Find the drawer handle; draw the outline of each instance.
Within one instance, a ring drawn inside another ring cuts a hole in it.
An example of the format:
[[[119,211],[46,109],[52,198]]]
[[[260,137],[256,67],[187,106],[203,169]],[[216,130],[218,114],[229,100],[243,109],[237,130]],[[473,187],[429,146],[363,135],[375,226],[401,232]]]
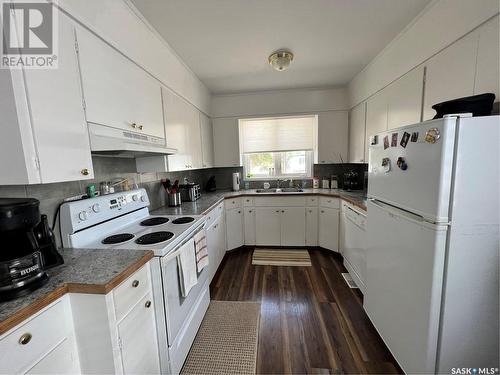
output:
[[[286,211],[283,210],[280,212],[284,213]]]
[[[326,211],[322,210],[321,209],[321,213],[324,213]]]
[[[29,333],[25,333],[18,339],[19,344],[24,345],[28,344],[31,340],[32,339],[32,335]]]
[[[151,301],[149,300],[145,302],[145,306],[146,308],[150,308],[151,304]]]
[[[90,173],[89,169],[87,168],[85,168],[81,170],[81,174],[85,176],[89,175]]]
[[[241,213],[240,209],[239,211],[238,209],[238,213]]]
[[[138,287],[140,283],[139,280],[134,280],[132,283],[132,287],[134,287],[134,288]]]

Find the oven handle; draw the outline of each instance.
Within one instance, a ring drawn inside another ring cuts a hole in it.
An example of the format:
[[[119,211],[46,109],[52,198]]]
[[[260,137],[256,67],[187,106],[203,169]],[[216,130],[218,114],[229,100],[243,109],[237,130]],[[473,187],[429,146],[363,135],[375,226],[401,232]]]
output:
[[[201,231],[205,229],[206,225],[206,221],[196,229],[195,230],[190,236],[181,243],[178,245],[176,247],[173,251],[164,256],[163,260],[165,263],[177,257],[178,256],[183,245],[184,245],[191,240],[193,240],[194,236]]]

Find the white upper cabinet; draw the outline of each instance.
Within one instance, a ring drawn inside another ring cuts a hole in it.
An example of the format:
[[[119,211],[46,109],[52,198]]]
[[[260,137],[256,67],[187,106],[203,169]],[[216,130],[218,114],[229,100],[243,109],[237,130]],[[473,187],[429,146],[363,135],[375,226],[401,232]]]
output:
[[[477,72],[474,90],[474,94],[493,93],[496,95],[496,102],[500,101],[500,69],[499,52],[500,41],[499,16],[497,16],[478,29],[479,35],[479,41],[477,61]]]
[[[214,157],[214,167],[227,167],[240,166],[239,139],[238,120],[234,118],[217,118],[213,120]]]
[[[200,119],[201,140],[202,150],[202,168],[210,168],[214,166],[214,158],[213,135],[213,128],[212,123],[210,118],[201,112],[199,113]]]
[[[388,110],[387,121],[387,129],[392,129],[411,124],[420,122],[422,106],[423,85],[424,75],[424,67],[421,66],[414,69],[403,76],[386,88],[388,90],[387,97],[387,106]]]
[[[161,90],[159,82],[120,53],[86,30],[79,27],[77,31],[77,36],[83,91],[86,108],[87,121],[140,134],[144,134],[161,138],[165,137],[161,97]]]
[[[176,155],[168,155],[168,161],[169,171],[175,171],[202,168],[202,162],[201,138],[200,129],[200,118],[198,110],[193,106],[182,98],[167,89],[163,89],[162,92],[165,115],[165,126],[167,147],[177,149]]]
[[[340,163],[342,160],[347,162],[348,154],[348,111],[331,111],[318,113],[318,163],[321,164]]]
[[[6,162],[0,163],[0,185],[50,183],[94,178],[93,172],[88,133],[83,106],[75,45],[75,33],[73,25],[68,17],[59,13],[58,58],[58,69],[37,69],[11,70],[1,69],[0,74],[0,111],[2,115],[2,127],[3,133],[0,139],[0,157]]]
[[[436,112],[431,108],[434,104],[453,99],[466,96],[473,95],[474,91],[474,80],[475,74],[478,38],[478,32],[473,32],[450,46],[429,60],[426,64],[427,67],[424,100],[424,113],[423,120],[432,119]]]
[[[370,144],[370,137],[380,132],[387,130],[387,122],[388,114],[387,110],[388,100],[388,94],[386,88],[376,94],[367,101],[366,106],[366,125],[365,148],[365,162],[368,162],[368,148]]]
[[[366,115],[366,104],[367,103],[363,102],[351,110],[349,120],[349,163],[361,163],[365,162],[365,137]]]

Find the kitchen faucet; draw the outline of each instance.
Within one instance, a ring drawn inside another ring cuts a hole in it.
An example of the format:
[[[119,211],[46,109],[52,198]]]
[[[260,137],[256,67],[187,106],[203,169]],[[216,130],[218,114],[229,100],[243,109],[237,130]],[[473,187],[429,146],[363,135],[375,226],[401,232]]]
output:
[[[285,182],[289,181],[289,179],[285,179],[281,180],[282,179],[277,179],[277,186],[278,190],[280,188],[280,184],[281,182]]]

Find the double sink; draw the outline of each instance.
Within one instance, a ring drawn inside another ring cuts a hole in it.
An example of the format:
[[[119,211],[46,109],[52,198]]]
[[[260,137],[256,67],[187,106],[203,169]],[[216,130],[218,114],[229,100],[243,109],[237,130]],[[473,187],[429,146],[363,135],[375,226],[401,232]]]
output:
[[[303,190],[299,188],[275,188],[271,189],[258,189],[257,188],[256,193],[298,193],[303,192]]]

